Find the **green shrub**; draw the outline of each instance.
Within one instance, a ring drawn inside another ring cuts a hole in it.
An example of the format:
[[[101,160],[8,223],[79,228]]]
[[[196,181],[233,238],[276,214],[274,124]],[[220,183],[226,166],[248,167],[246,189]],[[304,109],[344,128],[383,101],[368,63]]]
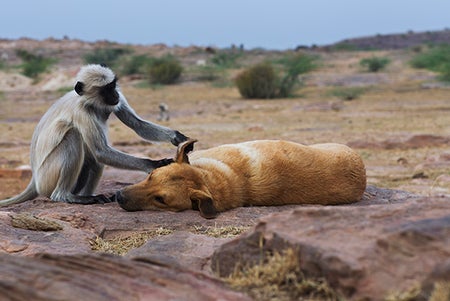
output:
[[[126,54],[131,54],[132,50],[125,48],[98,48],[84,55],[84,59],[85,63],[90,64],[104,64],[112,68],[120,57]]]
[[[20,66],[22,69],[22,74],[33,79],[37,79],[40,74],[47,71],[50,67],[52,65],[57,61],[52,58],[47,58],[40,55],[36,55],[29,52],[25,50],[20,49],[16,51],[17,56],[21,58],[23,62]]]
[[[441,46],[433,47],[422,53],[415,56],[411,61],[411,65],[416,68],[420,68],[427,69],[435,71],[439,71],[442,64],[450,61],[450,45],[443,45]]]
[[[236,78],[235,82],[241,95],[245,98],[252,99],[260,98],[263,99],[274,98],[277,93],[277,83],[278,79],[274,69],[272,65],[267,63],[262,63],[257,65],[253,66],[239,74]]]
[[[411,65],[415,68],[421,68],[430,70],[436,72],[440,73],[440,79],[446,81],[450,81],[450,45],[442,45],[435,47],[429,49],[429,50],[415,56],[411,61]]]
[[[442,65],[442,66],[439,71],[440,73],[439,79],[446,82],[450,82],[450,62],[447,63]]]
[[[285,98],[290,96],[295,87],[295,86],[299,84],[298,77],[300,74],[304,74],[314,70],[317,66],[316,62],[317,58],[313,56],[302,54],[298,54],[292,57],[288,56],[278,61],[284,66],[285,73],[282,77],[279,86],[278,98],[279,97]]]
[[[160,58],[154,60],[148,69],[148,74],[150,78],[150,82],[154,84],[162,84],[166,85],[175,83],[179,78],[183,70],[182,66],[181,66],[180,62],[171,56],[168,56]]]
[[[136,55],[134,56],[125,57],[122,61],[121,59],[120,63],[121,65],[120,72],[122,75],[145,74],[150,65],[153,63],[154,59],[149,57],[145,55]]]
[[[211,81],[209,82],[215,81],[221,78],[225,72],[222,68],[215,66],[209,65],[206,65],[202,66],[197,66],[193,68],[192,73],[194,73],[194,76],[195,80],[202,81]]]
[[[281,65],[281,70],[276,70],[271,63],[264,63],[253,66],[239,74],[235,81],[241,95],[245,98],[261,98],[265,99],[270,98],[283,98],[291,96],[292,92],[296,86],[300,84],[298,77],[300,75],[308,72],[316,68],[316,58],[308,55],[301,54],[299,55],[285,57],[275,62]]]
[[[367,58],[360,60],[360,65],[365,68],[370,72],[377,72],[383,70],[390,62],[389,58],[383,57],[370,57],[372,58]]]
[[[239,57],[243,54],[233,51],[220,51],[211,58],[211,62],[215,65],[222,68],[231,68],[236,67],[236,62]]]

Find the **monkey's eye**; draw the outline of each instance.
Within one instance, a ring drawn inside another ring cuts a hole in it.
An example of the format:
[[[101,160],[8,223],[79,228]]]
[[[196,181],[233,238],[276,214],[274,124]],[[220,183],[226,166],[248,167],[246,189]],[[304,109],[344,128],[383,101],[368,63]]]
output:
[[[155,196],[154,198],[155,202],[165,205],[166,205],[165,202],[164,197],[160,196]]]

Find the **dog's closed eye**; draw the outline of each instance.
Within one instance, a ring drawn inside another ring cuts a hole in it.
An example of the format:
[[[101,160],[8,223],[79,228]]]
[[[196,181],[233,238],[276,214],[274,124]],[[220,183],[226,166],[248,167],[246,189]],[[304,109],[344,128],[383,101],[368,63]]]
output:
[[[158,204],[166,205],[164,198],[165,197],[159,196],[155,196],[154,198],[155,202],[160,203]]]

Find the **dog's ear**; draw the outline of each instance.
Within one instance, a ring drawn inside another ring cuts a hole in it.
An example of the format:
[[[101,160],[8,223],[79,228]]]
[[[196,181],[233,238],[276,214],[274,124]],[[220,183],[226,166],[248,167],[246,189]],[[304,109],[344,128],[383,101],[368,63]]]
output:
[[[207,192],[200,190],[196,190],[192,189],[190,192],[190,197],[192,205],[192,209],[195,210],[199,210],[202,217],[209,219],[215,218],[217,216],[217,212],[213,204],[213,200],[211,195]]]
[[[189,164],[189,162],[187,154],[192,151],[193,151],[195,141],[196,142],[198,141],[195,139],[190,139],[178,145],[176,157],[175,162],[180,163],[185,163]]]

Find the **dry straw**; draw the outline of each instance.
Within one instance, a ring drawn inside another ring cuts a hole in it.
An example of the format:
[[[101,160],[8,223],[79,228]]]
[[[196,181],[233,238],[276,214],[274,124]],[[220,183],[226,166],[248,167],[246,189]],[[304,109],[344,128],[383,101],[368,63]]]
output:
[[[253,298],[256,300],[286,301],[291,300],[325,300],[336,301],[341,300],[338,296],[328,285],[323,279],[306,279],[300,269],[298,255],[293,249],[288,248],[280,252],[276,252],[272,255],[266,256],[265,260],[259,264],[249,267],[245,267],[239,268],[226,280],[232,288],[248,293]]]

